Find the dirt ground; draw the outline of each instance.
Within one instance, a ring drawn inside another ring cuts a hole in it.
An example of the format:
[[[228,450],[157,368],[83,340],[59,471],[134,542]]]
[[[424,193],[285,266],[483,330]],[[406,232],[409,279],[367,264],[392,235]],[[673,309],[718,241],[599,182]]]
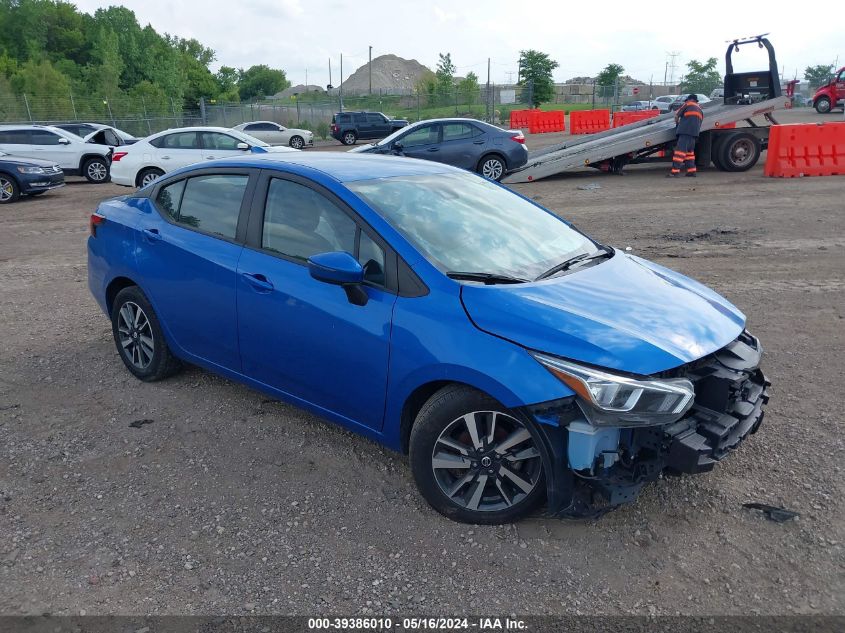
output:
[[[115,353],[109,323],[87,291],[85,252],[88,216],[101,199],[127,192],[119,187],[72,182],[62,190],[0,208],[0,608],[3,614],[324,614],[384,613],[463,614],[845,614],[842,395],[845,357],[845,178],[766,179],[760,164],[745,175],[705,171],[696,179],[665,180],[663,168],[633,168],[623,177],[587,172],[516,187],[599,239],[686,273],[724,294],[748,315],[749,329],[762,339],[772,396],[762,429],[710,474],[661,480],[648,487],[637,502],[593,522],[534,518],[510,527],[474,527],[453,523],[432,512],[415,490],[406,459],[297,409],[195,368],[163,383],[143,384],[130,376]],[[746,502],[769,503],[801,512],[798,520],[777,524],[741,506]]]

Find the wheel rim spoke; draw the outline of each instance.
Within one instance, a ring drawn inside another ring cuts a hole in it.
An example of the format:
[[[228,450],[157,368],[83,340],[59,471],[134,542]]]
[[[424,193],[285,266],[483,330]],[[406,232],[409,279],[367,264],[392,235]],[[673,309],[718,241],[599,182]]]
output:
[[[505,459],[511,462],[521,461],[534,458],[540,457],[539,451],[535,447],[531,446],[516,453],[505,456]]]
[[[450,438],[444,437],[438,438],[438,443],[442,444],[458,452],[462,455],[468,455],[470,447],[462,444]]]
[[[531,436],[527,429],[521,427],[512,433],[500,443],[495,446],[496,451],[500,456],[515,446],[527,440],[531,440]]]
[[[497,478],[495,484],[500,494],[508,507],[513,506],[513,499],[510,497],[508,495],[504,489],[501,478]]]
[[[434,456],[432,460],[432,467],[435,469],[468,469],[471,465],[471,460],[466,457],[441,451]]]
[[[457,480],[455,482],[452,487],[449,488],[449,490],[445,491],[448,497],[450,498],[454,497],[463,486],[472,481],[476,474],[469,472]]]
[[[481,499],[488,480],[488,475],[481,475],[477,479],[467,504],[468,509],[478,510]]]
[[[506,478],[513,482],[518,487],[527,494],[535,487],[529,482],[520,477],[503,464],[500,468],[500,472],[501,476]]]
[[[464,416],[465,423],[473,444],[474,448],[478,449],[482,448],[482,443],[479,436],[477,420],[475,414],[471,413]]]

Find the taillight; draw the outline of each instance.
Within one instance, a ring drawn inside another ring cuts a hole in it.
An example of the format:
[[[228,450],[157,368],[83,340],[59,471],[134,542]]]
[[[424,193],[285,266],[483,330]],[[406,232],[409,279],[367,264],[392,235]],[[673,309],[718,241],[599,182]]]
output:
[[[525,138],[524,134],[520,131],[510,137],[511,140],[521,144],[525,144]]]
[[[89,221],[89,232],[92,237],[97,237],[97,227],[105,223],[106,218],[96,213],[91,214]]]
[[[112,157],[112,162],[117,162],[121,160],[122,158],[128,154],[128,152],[122,151],[120,152],[115,152]]]

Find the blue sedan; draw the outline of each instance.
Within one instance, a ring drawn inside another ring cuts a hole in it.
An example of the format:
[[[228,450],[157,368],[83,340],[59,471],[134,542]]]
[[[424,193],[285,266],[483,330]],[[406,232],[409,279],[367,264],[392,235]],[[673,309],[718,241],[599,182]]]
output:
[[[582,516],[633,500],[641,487],[667,470],[691,473],[709,470],[761,424],[768,383],[758,367],[762,349],[737,308],[711,290],[675,272],[596,242],[542,207],[485,178],[440,163],[363,155],[298,154],[291,156],[263,155],[216,161],[175,171],[133,194],[104,202],[90,218],[88,265],[90,290],[111,321],[115,344],[126,369],[144,382],[166,378],[190,362],[302,407],[409,456],[410,467],[422,495],[436,510],[455,520],[477,523],[512,522],[545,502],[550,515]]]

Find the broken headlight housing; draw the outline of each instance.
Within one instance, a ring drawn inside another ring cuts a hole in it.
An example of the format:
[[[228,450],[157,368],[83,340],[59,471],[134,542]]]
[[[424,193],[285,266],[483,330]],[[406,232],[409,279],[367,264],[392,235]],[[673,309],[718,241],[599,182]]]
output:
[[[695,394],[693,385],[689,380],[681,378],[661,380],[657,379],[638,379],[589,367],[537,352],[532,352],[533,356],[553,374],[568,386],[579,396],[578,402],[586,418],[595,426],[625,427],[669,424],[681,418],[693,404]]]

